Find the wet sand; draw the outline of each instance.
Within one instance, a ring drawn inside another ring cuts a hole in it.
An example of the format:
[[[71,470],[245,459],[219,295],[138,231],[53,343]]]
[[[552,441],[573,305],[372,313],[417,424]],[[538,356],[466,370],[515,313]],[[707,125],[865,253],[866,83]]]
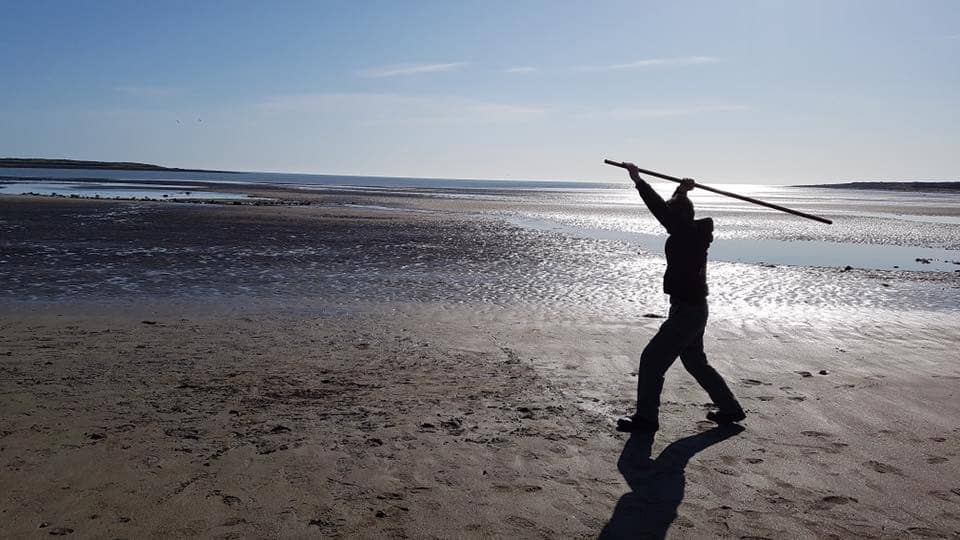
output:
[[[950,275],[719,265],[711,268],[713,311],[705,349],[747,408],[746,430],[714,430],[703,420],[708,399],[678,364],[666,377],[660,431],[652,441],[614,432],[612,419],[632,407],[638,353],[659,325],[665,302],[658,292],[662,261],[624,245],[513,228],[451,207],[431,213],[329,206],[343,201],[372,205],[383,201],[357,199],[327,200],[327,206],[288,207],[135,203],[50,199],[0,198],[3,239],[0,329],[0,521],[8,536],[137,537],[648,537],[697,538],[952,537],[960,533],[960,417],[957,310],[938,308],[937,297],[957,292]]]

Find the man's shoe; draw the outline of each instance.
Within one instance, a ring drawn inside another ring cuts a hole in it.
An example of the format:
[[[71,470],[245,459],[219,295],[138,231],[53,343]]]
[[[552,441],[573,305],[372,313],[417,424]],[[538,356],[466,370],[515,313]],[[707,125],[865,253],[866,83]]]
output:
[[[745,412],[741,409],[732,412],[726,411],[712,411],[707,413],[706,418],[720,425],[727,425],[741,421],[746,418]]]
[[[655,433],[659,428],[658,421],[646,419],[635,415],[618,418],[616,427],[617,431],[629,433]]]

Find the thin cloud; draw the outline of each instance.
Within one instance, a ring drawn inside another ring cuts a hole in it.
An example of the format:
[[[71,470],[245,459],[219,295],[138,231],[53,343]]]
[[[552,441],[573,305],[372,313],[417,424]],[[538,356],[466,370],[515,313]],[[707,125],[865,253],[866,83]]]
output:
[[[627,63],[591,66],[581,66],[575,69],[578,71],[612,71],[636,69],[649,67],[670,66],[680,66],[697,65],[717,63],[721,61],[719,58],[707,56],[691,56],[687,57],[645,59]]]
[[[420,64],[405,64],[365,69],[358,72],[359,76],[371,78],[379,78],[405,76],[428,73],[444,72],[453,70],[464,66],[466,62],[454,62],[450,63]]]
[[[116,91],[127,95],[144,98],[152,98],[167,97],[178,94],[182,91],[178,88],[151,86],[127,85],[123,85],[115,88]]]
[[[538,68],[530,66],[521,66],[509,68],[505,70],[506,73],[515,74],[522,74],[536,72]]]
[[[672,107],[630,108],[619,108],[602,111],[587,112],[584,116],[591,117],[642,118],[675,117],[709,113],[736,112],[748,110],[748,107],[741,105],[717,105],[715,106]]]

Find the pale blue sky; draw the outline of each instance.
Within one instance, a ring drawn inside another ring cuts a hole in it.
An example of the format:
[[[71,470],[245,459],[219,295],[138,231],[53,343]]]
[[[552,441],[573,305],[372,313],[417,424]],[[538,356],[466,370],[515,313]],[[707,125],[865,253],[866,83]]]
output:
[[[481,178],[605,180],[622,177],[619,171],[602,165],[602,158],[630,159],[647,168],[718,182],[789,183],[861,179],[957,179],[960,175],[960,2],[899,1],[609,2],[512,1],[174,2],[0,0],[0,155],[143,161],[173,166],[316,173]]]

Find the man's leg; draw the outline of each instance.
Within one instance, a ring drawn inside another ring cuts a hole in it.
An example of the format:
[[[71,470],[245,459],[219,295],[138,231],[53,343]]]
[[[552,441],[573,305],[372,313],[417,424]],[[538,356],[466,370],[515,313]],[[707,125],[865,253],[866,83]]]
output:
[[[687,306],[677,305],[671,307],[669,318],[663,323],[657,333],[648,344],[642,353],[638,372],[637,405],[637,416],[647,421],[656,422],[658,417],[661,393],[663,388],[665,372],[676,359],[680,352],[686,349],[691,339],[695,338],[699,330],[697,321],[691,319]]]
[[[742,411],[741,407],[720,374],[714,368],[708,364],[706,356],[703,350],[703,331],[679,354],[685,368],[707,392],[713,403],[717,405],[722,413],[736,414]]]

